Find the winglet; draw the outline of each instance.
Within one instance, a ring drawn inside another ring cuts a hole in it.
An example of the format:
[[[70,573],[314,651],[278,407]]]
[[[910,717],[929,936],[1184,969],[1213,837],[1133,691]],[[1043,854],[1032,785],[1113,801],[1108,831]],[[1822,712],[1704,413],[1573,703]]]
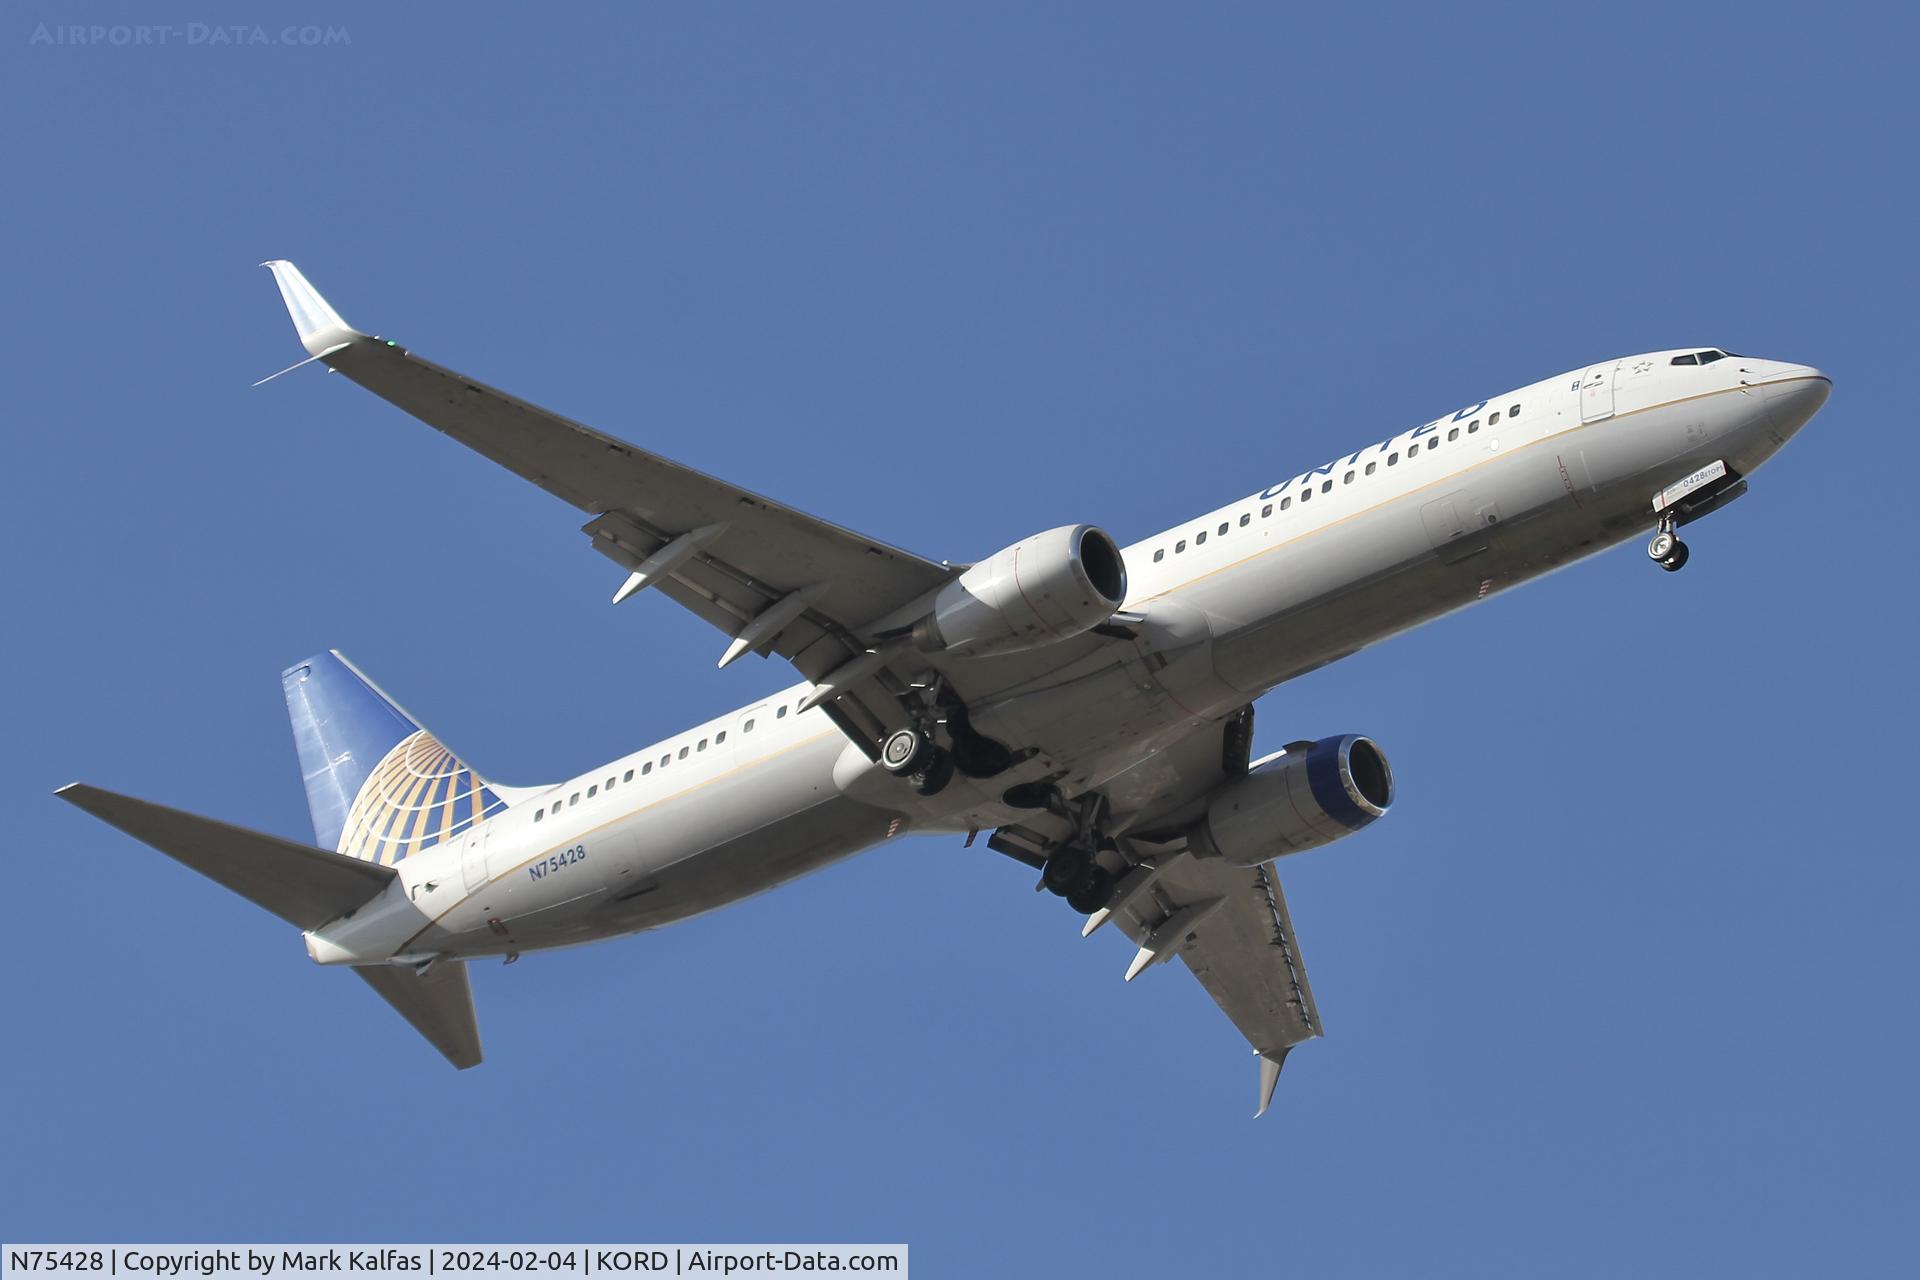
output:
[[[360,337],[310,284],[294,264],[285,260],[272,260],[261,264],[271,271],[304,347],[314,358],[330,353]]]
[[[1254,1118],[1258,1118],[1267,1111],[1275,1093],[1285,1059],[1290,1051],[1290,1047],[1280,1050],[1276,1057],[1263,1053],[1259,1055],[1259,1090],[1258,1107]]]

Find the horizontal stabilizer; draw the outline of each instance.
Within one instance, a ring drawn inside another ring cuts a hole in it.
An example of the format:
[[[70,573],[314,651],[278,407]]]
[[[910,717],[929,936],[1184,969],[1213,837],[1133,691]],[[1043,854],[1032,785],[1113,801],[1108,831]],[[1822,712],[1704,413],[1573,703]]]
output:
[[[377,965],[354,968],[357,973],[458,1069],[471,1068],[483,1060],[466,964],[443,960],[421,972],[409,967]]]
[[[144,842],[305,931],[316,928],[363,905],[379,894],[397,873],[390,868],[74,782],[56,792],[59,797]]]

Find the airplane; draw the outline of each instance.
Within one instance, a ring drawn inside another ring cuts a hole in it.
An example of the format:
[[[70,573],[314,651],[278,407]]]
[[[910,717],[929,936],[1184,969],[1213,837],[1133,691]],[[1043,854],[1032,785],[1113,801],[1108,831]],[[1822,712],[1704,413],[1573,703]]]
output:
[[[1252,759],[1253,702],[1278,685],[1429,620],[1649,531],[1648,557],[1671,573],[1690,556],[1677,531],[1747,493],[1748,478],[1826,403],[1832,383],[1818,368],[1694,347],[1608,359],[1489,397],[1125,546],[1084,522],[1041,531],[971,565],[929,560],[795,510],[525,402],[349,326],[290,261],[267,262],[308,358],[324,365],[585,512],[589,543],[626,573],[612,600],[662,595],[723,632],[720,668],[751,654],[789,661],[802,681],[553,786],[511,787],[486,779],[336,651],[316,654],[281,675],[316,839],[310,846],[77,783],[56,794],[285,919],[302,932],[312,961],[356,972],[458,1069],[482,1061],[467,964],[657,928],[729,904],[903,834],[951,832],[1022,863],[1094,933],[1109,924],[1135,946],[1125,979],[1178,956],[1255,1051],[1259,1116],[1268,1110],[1287,1054],[1323,1031],[1275,862],[1359,832],[1392,808],[1395,777],[1381,745],[1353,732],[1297,741]]]

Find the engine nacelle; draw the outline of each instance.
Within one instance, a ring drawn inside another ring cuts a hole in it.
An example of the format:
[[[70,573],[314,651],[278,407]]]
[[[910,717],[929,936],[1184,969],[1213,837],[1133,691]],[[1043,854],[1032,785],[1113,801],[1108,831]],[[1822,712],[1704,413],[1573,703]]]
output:
[[[1088,524],[1058,528],[1029,537],[974,565],[937,593],[931,612],[913,627],[914,643],[924,651],[979,656],[1019,652],[1074,637],[1108,621],[1125,600],[1127,578],[1122,554],[1107,533]]]
[[[1351,834],[1385,814],[1394,796],[1393,776],[1385,756],[1371,739],[1356,735],[1343,735],[1296,746],[1217,791],[1208,803],[1206,815],[1188,835],[1196,857],[1218,856],[1235,865],[1255,866],[1284,855],[1314,848]]]

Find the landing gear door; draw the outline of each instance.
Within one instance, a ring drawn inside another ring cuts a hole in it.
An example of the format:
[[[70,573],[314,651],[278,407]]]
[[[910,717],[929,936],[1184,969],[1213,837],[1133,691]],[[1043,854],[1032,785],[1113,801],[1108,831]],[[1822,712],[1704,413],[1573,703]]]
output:
[[[1590,367],[1582,379],[1580,389],[1581,415],[1583,423],[1591,423],[1610,418],[1615,412],[1615,388],[1617,361]]]

